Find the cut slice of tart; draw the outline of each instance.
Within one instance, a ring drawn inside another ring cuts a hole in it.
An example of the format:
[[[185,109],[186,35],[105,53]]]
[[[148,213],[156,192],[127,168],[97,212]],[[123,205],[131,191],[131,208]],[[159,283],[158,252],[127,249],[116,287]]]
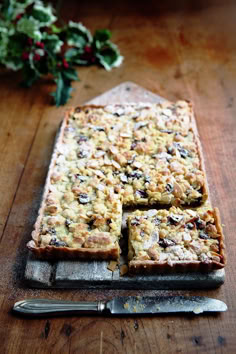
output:
[[[209,207],[205,207],[194,209],[187,209],[183,210],[172,206],[169,210],[157,210],[151,209],[147,211],[141,211],[137,210],[128,217],[129,241],[129,268],[132,273],[156,273],[177,272],[200,271],[206,271],[223,268],[226,261],[224,251],[224,238],[219,217],[218,209],[213,209]]]
[[[41,209],[40,214],[35,226],[35,230],[32,235],[33,240],[28,243],[28,247],[40,258],[75,258],[98,259],[118,259],[120,254],[119,241],[121,233],[122,205],[118,195],[114,193],[113,187],[105,187],[101,190],[98,183],[97,188],[91,188],[89,181],[86,185],[80,188],[73,187],[68,183],[64,185],[60,183],[53,184],[53,188],[49,187],[48,193]],[[92,178],[93,184],[97,178]]]

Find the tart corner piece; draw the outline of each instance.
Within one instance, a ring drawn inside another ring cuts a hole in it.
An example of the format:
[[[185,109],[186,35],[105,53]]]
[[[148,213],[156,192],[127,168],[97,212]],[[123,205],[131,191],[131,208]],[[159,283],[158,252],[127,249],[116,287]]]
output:
[[[224,240],[218,209],[203,207],[195,209],[187,209],[183,210],[172,206],[169,210],[160,210],[136,211],[128,217],[129,239],[129,269],[131,273],[145,273],[154,274],[186,272],[208,272],[214,270],[223,268],[226,263]]]

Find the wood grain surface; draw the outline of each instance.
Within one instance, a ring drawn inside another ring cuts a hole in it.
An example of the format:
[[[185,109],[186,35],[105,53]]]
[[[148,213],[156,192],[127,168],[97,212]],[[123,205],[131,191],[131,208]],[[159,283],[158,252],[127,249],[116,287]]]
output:
[[[29,90],[18,87],[20,76],[9,73],[0,75],[0,159],[1,163],[0,172],[0,304],[1,308],[0,353],[235,353],[236,349],[236,259],[235,233],[236,225],[235,211],[236,189],[235,185],[236,167],[235,161],[236,123],[236,72],[235,1],[224,0],[135,1],[76,1],[68,0],[62,3],[61,13],[65,20],[79,20],[93,30],[106,27],[111,29],[114,41],[118,44],[125,58],[123,65],[111,72],[92,66],[79,69],[80,82],[74,84],[73,98],[65,108],[55,108],[47,94],[55,88],[50,80],[42,81]],[[29,238],[36,215],[52,150],[54,138],[65,109],[72,105],[83,103],[121,83],[131,80],[151,91],[171,100],[183,98],[193,101],[204,152],[213,205],[219,207],[225,228],[228,263],[226,270],[226,282],[220,289],[208,291],[159,291],[43,290],[28,289],[23,280],[27,252],[25,245]],[[207,295],[227,302],[229,311],[220,315],[202,316],[175,316],[110,318],[104,317],[73,317],[34,319],[24,319],[11,315],[11,308],[14,302],[26,298],[44,297],[56,299],[81,300],[108,299],[115,295],[152,295],[163,294]]]

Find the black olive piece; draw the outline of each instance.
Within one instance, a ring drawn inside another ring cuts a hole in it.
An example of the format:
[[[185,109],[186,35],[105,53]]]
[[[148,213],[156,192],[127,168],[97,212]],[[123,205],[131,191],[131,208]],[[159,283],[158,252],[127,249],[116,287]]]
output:
[[[176,243],[172,240],[165,238],[164,239],[160,239],[158,242],[158,243],[161,247],[165,248],[176,245]]]
[[[198,206],[199,205],[202,203],[202,196],[198,197],[194,203],[194,205]],[[199,193],[202,193],[202,191],[199,191]]]
[[[182,148],[180,149],[179,150],[180,156],[183,158],[187,158],[189,155],[188,150],[187,150],[183,148]]]
[[[130,222],[132,226],[136,226],[140,225],[140,220],[136,217],[134,218],[130,221]]]
[[[91,231],[92,231],[94,224],[93,226],[94,220],[90,220],[87,224],[88,224],[88,230]]]
[[[142,198],[148,198],[148,195],[146,191],[142,190],[137,190],[135,193],[136,195]]]
[[[173,146],[179,150],[180,149],[182,149],[182,146],[179,144],[181,143],[175,142],[174,141]]]
[[[132,171],[134,172],[130,172],[132,173],[128,175],[128,177],[135,178],[139,179],[139,178],[143,177],[143,173],[139,171]]]
[[[56,238],[52,238],[49,244],[50,245],[58,247],[67,247],[67,244],[65,242],[57,240]]]
[[[84,182],[88,179],[84,176],[82,176],[78,174],[76,174],[75,177],[81,181],[79,182]]]
[[[166,191],[170,193],[173,192],[174,188],[174,187],[171,183],[167,183],[166,187]]]
[[[121,182],[125,183],[128,183],[128,177],[124,174],[120,174],[120,177],[119,175]]]
[[[80,158],[84,158],[88,157],[88,151],[84,150],[80,150],[77,154],[77,157]]]
[[[54,228],[50,228],[47,230],[49,234],[55,235],[56,234],[56,230]]]
[[[80,107],[76,107],[75,109],[75,113],[80,113],[81,112],[81,108]]]
[[[65,221],[65,226],[68,227],[69,227],[70,223],[71,225],[71,220],[67,219]]]
[[[87,110],[86,108],[85,113],[88,114],[89,112],[88,108]]]
[[[80,204],[87,204],[90,200],[89,196],[87,194],[83,193],[82,193],[80,194],[79,195],[79,199],[78,197]]]
[[[134,141],[131,145],[130,149],[133,150],[134,150],[137,145],[137,142],[139,141]]]
[[[135,157],[134,157],[126,162],[128,163],[126,164],[130,164],[129,165],[133,163],[135,159]]]
[[[178,225],[183,218],[183,217],[184,216],[180,215],[171,214],[168,218],[168,223],[172,225]]]
[[[199,218],[195,221],[195,222],[197,229],[203,230],[205,228],[206,224],[206,223]]]
[[[145,175],[144,180],[146,183],[150,183],[151,181],[151,177],[150,176],[146,176]]]
[[[200,231],[199,238],[204,239],[205,239],[205,240],[210,238],[205,232],[201,231]]]
[[[174,149],[171,145],[171,147],[168,147],[167,152],[168,154],[172,155],[174,153]]]
[[[83,135],[80,135],[78,140],[77,141],[78,144],[82,143],[80,142],[84,142],[88,141],[88,137]]]
[[[156,217],[157,218],[154,218],[153,222],[155,226],[157,226],[161,224],[161,220],[160,219]]]
[[[141,121],[134,124],[134,130],[137,130],[142,128],[146,126],[147,126],[148,122],[143,122]]]
[[[105,128],[101,127],[97,126],[99,127],[95,127],[94,129],[95,131],[99,131],[100,132],[101,131],[105,131]]]
[[[187,222],[186,227],[190,230],[194,229],[194,224],[192,223],[188,223]]]

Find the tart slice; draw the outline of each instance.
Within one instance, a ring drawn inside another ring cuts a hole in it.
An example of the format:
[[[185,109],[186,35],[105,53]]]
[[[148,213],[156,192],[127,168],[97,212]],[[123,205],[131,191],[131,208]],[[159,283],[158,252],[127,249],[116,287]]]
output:
[[[193,210],[189,209],[183,210],[172,206],[169,210],[160,210],[136,211],[128,216],[129,240],[129,268],[131,272],[136,273],[144,272],[151,273],[181,272],[190,271],[208,271],[225,267],[224,242],[224,237],[222,233],[219,216],[218,209],[212,209],[209,207],[204,207]]]
[[[45,202],[41,210],[32,235],[33,240],[28,243],[28,247],[38,258],[75,258],[98,259],[118,259],[120,254],[119,241],[121,231],[122,205],[118,195],[114,193],[114,189],[105,187],[101,191],[98,189],[90,189],[89,186],[82,188],[87,191],[83,193],[79,192],[75,194],[67,187],[65,191],[59,183],[57,192],[49,190]]]

